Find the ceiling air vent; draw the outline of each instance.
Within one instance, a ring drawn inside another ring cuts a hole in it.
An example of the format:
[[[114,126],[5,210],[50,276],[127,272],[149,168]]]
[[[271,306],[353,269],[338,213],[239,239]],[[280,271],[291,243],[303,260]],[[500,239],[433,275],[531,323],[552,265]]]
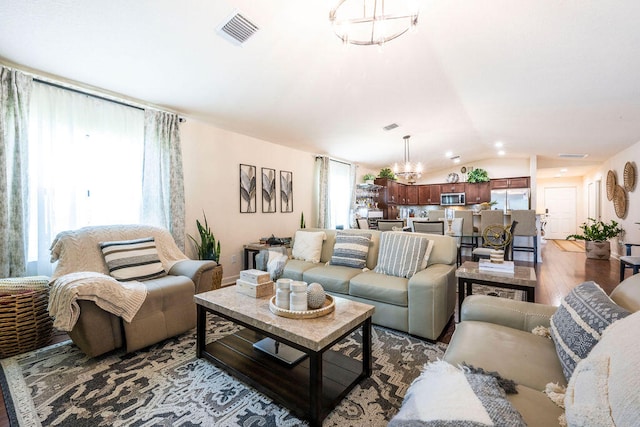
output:
[[[256,25],[250,21],[239,12],[235,11],[232,15],[220,24],[217,29],[217,33],[222,37],[234,44],[241,46],[259,29]]]
[[[383,128],[385,131],[389,131],[394,129],[400,126],[397,125],[399,124],[393,123],[388,125],[383,127]]]
[[[562,153],[558,154],[558,157],[563,158],[579,159],[583,159],[587,157],[588,155],[589,154],[575,153]]]

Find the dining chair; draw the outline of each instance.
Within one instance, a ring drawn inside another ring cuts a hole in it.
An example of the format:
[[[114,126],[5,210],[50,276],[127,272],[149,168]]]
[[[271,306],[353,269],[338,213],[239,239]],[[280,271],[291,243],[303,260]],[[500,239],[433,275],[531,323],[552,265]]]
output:
[[[413,231],[415,232],[433,234],[438,234],[443,235],[445,230],[444,221],[413,221]]]
[[[361,229],[369,229],[369,222],[367,218],[357,218],[356,220],[358,228]]]
[[[427,217],[428,221],[438,221],[440,217],[441,218],[445,217],[445,210],[428,210],[427,213]]]
[[[472,252],[472,260],[476,262],[481,258],[485,258],[490,259],[491,251],[495,249],[500,249],[504,250],[504,256],[506,261],[514,260],[512,257],[511,246],[513,243],[513,236],[506,245],[502,246],[494,247],[486,246],[475,248]],[[509,227],[509,231],[512,237],[516,227],[518,221],[513,221]],[[487,244],[484,241],[483,244]],[[505,230],[507,229],[505,226]]]
[[[381,219],[377,221],[378,225],[378,230],[383,231],[387,231],[402,230],[404,226],[404,221],[402,220],[383,220]]]

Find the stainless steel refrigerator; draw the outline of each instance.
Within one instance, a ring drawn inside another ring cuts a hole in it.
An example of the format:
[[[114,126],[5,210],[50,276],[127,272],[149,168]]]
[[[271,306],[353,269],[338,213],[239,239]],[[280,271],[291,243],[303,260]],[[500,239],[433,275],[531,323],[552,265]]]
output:
[[[496,205],[492,206],[492,209],[501,210],[505,212],[512,210],[521,210],[530,209],[530,190],[527,188],[517,188],[515,189],[507,189],[491,190],[491,201],[497,201]]]

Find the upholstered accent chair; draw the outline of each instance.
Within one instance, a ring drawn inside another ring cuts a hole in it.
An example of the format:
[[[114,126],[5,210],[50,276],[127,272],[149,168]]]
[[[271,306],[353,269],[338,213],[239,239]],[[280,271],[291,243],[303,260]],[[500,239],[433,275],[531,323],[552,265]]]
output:
[[[196,324],[196,310],[193,294],[211,290],[213,286],[213,270],[218,265],[214,262],[190,260],[182,253],[167,230],[143,225],[114,225],[110,226],[93,226],[59,233],[51,246],[51,262],[58,262],[49,284],[55,287],[56,280],[67,280],[70,275],[79,273],[111,275],[101,248],[101,243],[126,241],[150,238],[154,239],[158,257],[166,274],[150,280],[139,280],[146,288],[146,297],[130,322],[126,322],[120,317],[99,307],[94,300],[77,299],[80,314],[69,334],[74,343],[87,355],[94,357],[124,346],[127,352],[132,352],[194,328]]]

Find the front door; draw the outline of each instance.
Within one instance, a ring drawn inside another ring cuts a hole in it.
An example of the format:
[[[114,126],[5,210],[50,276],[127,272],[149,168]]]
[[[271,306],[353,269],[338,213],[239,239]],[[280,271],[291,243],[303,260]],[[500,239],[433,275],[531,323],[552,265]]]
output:
[[[545,189],[545,207],[548,214],[547,223],[545,227],[545,239],[564,239],[571,234],[576,234],[576,220],[577,216],[576,195],[576,187],[551,187]]]

